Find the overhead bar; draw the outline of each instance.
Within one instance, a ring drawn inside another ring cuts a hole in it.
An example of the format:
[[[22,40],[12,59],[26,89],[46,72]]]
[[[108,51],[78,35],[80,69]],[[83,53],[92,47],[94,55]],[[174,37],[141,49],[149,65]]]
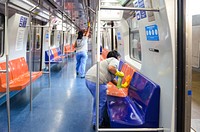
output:
[[[41,27],[45,28],[49,28],[49,26],[45,26],[37,25],[31,25],[31,27],[34,27],[43,28]],[[28,27],[30,27],[30,25],[25,26]]]
[[[143,132],[150,131],[162,131],[166,129],[162,128],[109,128],[111,129],[107,128],[100,128],[102,129],[98,129],[98,131],[106,131],[104,132],[111,131],[109,132],[117,131],[121,131],[119,132],[125,131],[129,131],[133,132],[134,131],[139,132],[139,131]]]
[[[92,11],[95,15],[96,13],[92,8],[88,6],[88,8],[91,12]]]
[[[4,70],[0,70],[0,73],[6,73],[8,71]]]
[[[142,11],[148,11],[159,12],[159,9],[147,8],[140,8],[136,7],[138,8],[132,7],[111,7],[105,6],[101,6],[100,9],[103,10],[129,10]]]

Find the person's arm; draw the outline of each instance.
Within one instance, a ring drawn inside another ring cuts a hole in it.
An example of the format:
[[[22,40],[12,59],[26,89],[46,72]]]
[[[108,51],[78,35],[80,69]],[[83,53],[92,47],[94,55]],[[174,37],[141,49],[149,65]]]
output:
[[[115,85],[117,85],[117,80],[115,79],[114,78],[111,82]]]
[[[75,41],[74,46],[76,49],[77,45],[77,41]]]
[[[108,71],[115,75],[116,71],[117,71],[115,67],[113,66],[108,66]]]
[[[87,30],[84,35],[84,36],[88,37],[89,36],[90,28],[90,22],[88,22],[88,25]]]
[[[111,66],[108,66],[108,68],[109,72],[110,72],[115,75],[118,76],[123,77],[124,75],[124,73],[119,71],[113,66],[109,65]]]

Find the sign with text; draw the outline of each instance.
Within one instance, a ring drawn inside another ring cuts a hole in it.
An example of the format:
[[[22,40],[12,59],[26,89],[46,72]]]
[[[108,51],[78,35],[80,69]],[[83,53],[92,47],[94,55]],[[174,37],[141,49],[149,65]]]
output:
[[[27,18],[23,16],[20,17],[19,27],[23,27],[26,28]]]
[[[26,28],[26,26],[28,18],[23,16],[20,17],[19,25],[17,33],[16,41],[16,45],[15,49],[18,50],[22,50],[23,49],[24,39]]]
[[[143,8],[145,8],[144,0],[135,0],[133,4],[134,4],[134,7]],[[139,20],[145,18],[146,18],[146,11],[136,11],[137,20]]]
[[[146,26],[145,29],[146,33],[146,37],[148,41],[159,41],[159,39],[158,26],[156,25],[152,25],[150,26]]]
[[[117,32],[117,39],[120,40],[121,40],[121,36],[120,32]]]

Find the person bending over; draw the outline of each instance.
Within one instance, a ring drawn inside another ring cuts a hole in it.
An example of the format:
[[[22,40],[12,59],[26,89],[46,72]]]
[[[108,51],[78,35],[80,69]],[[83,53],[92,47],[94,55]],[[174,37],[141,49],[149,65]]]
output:
[[[110,51],[107,56],[107,59],[104,60],[100,62],[99,86],[99,97],[100,95],[99,102],[99,113],[100,111],[99,117],[99,121],[100,127],[103,120],[103,116],[104,110],[106,107],[106,103],[107,97],[106,93],[107,87],[107,83],[111,81],[112,82],[116,85],[117,83],[116,79],[115,81],[115,76],[118,76],[123,77],[125,73],[118,71],[119,62],[120,58],[120,54],[117,51],[113,50],[115,51]],[[96,76],[97,68],[96,70],[97,66],[95,63],[87,72],[86,75],[86,85],[92,95],[94,100],[93,105],[93,116],[92,121],[93,125],[93,129],[95,129],[96,123],[96,86],[97,74]]]

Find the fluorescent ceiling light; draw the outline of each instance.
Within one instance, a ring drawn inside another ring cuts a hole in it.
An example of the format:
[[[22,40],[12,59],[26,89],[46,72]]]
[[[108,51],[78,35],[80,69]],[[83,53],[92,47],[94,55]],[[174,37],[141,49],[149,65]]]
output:
[[[36,5],[35,5],[29,1],[27,0],[21,0],[24,2],[29,5],[33,7],[36,7]]]
[[[49,12],[48,12],[44,10],[43,9],[43,13],[47,14],[48,16],[49,14]]]

